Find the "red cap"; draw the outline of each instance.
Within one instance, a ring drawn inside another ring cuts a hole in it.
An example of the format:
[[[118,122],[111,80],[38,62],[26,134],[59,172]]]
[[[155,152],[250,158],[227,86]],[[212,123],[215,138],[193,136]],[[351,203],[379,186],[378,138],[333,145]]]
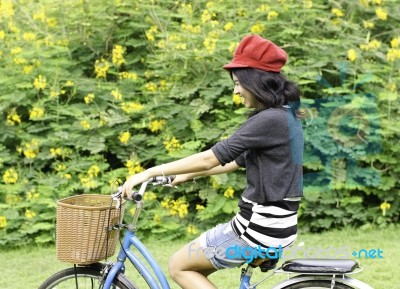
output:
[[[223,66],[223,68],[228,70],[234,68],[244,68],[248,67],[273,72],[280,72],[281,69],[285,64],[287,60],[287,55],[285,51],[272,42],[257,35],[251,35],[243,38],[236,50],[234,54],[233,59],[230,63]]]

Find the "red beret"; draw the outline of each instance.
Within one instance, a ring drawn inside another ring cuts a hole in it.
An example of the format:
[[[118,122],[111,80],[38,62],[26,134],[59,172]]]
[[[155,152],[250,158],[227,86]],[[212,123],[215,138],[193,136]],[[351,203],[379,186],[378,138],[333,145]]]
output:
[[[272,42],[257,35],[251,35],[243,38],[236,50],[234,54],[233,59],[230,63],[223,66],[223,68],[228,70],[234,68],[245,68],[247,67],[254,68],[266,71],[276,72],[280,72],[281,69],[285,64],[287,60],[287,55],[285,51]]]

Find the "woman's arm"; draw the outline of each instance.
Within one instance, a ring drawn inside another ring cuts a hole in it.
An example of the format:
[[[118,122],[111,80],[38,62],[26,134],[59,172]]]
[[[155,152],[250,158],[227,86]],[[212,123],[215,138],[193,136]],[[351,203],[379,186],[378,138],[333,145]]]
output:
[[[201,177],[214,175],[232,172],[233,171],[239,168],[239,165],[234,161],[230,163],[229,163],[224,166],[219,165],[209,170],[198,172],[185,174],[177,175],[176,176],[172,184],[175,185],[186,182],[193,179],[197,177]]]
[[[123,188],[123,192],[125,196],[131,197],[133,187],[146,181],[153,177],[163,175],[179,175],[183,174],[196,173],[208,171],[220,165],[219,161],[211,150],[207,150],[176,161],[150,168],[140,173],[133,175],[124,183]]]

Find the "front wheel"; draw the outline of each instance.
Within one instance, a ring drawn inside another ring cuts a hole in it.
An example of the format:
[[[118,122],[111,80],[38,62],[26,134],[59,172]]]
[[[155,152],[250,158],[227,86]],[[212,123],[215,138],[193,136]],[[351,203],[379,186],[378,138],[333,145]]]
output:
[[[47,279],[38,289],[69,289],[73,288],[86,289],[99,289],[103,288],[102,279],[101,267],[77,267],[75,268],[69,268],[56,273]],[[116,276],[111,288],[114,289],[137,289],[137,287],[128,280],[124,275],[120,273]]]
[[[309,280],[307,281],[302,281],[298,283],[292,284],[288,286],[281,288],[284,289],[320,289],[331,288],[331,281],[317,280]],[[336,281],[334,287],[332,288],[337,289],[352,289],[354,288]]]

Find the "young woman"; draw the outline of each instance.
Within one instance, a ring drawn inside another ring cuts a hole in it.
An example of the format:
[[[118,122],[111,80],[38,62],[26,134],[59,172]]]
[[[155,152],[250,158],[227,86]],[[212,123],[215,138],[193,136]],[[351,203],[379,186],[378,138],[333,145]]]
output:
[[[220,269],[236,267],[246,262],[246,256],[228,256],[226,249],[236,246],[267,249],[280,247],[284,248],[293,243],[297,235],[297,212],[302,191],[302,169],[303,137],[301,125],[296,113],[300,103],[299,90],[295,84],[287,80],[280,72],[287,59],[286,52],[270,41],[255,34],[243,38],[234,54],[233,60],[223,67],[229,72],[234,83],[234,93],[242,97],[244,105],[252,111],[246,122],[230,137],[214,145],[211,149],[173,162],[150,168],[141,173],[131,176],[123,186],[124,194],[130,197],[133,187],[155,176],[162,175],[176,175],[174,184],[185,182],[199,176],[206,176],[230,172],[242,167],[246,167],[247,185],[239,201],[239,212],[227,223],[218,225],[179,250],[170,258],[169,271],[173,280],[183,288],[217,288],[207,279],[208,275]]]

